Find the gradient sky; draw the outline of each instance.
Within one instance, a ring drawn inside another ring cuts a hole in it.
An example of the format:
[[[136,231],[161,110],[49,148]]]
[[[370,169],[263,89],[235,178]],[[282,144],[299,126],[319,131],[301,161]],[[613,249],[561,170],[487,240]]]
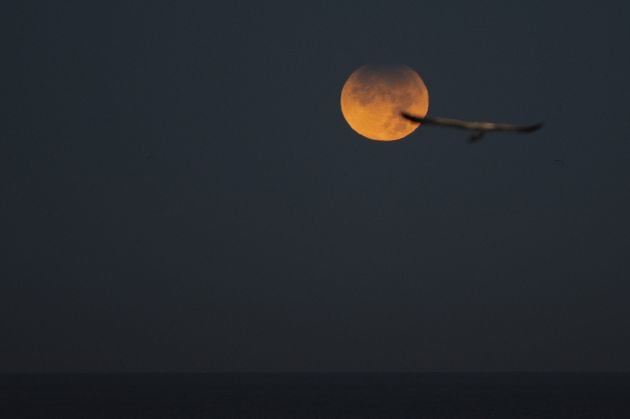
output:
[[[289,2],[129,1],[6,2],[1,6],[3,47],[0,141],[0,371],[359,371],[630,370],[630,173],[629,2],[571,2],[439,1]],[[462,132],[425,126],[402,142],[376,143],[357,136],[342,119],[338,98],[345,79],[361,64],[404,63],[419,72],[430,90],[430,115],[520,123],[546,121],[542,131],[528,136],[494,134],[471,146]]]

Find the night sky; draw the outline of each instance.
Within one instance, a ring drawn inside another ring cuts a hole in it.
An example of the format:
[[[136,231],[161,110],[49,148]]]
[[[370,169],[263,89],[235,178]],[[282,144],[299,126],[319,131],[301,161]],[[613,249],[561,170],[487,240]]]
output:
[[[2,38],[0,150],[0,371],[479,371],[630,370],[630,116],[629,2],[383,1],[341,2],[185,1],[7,2],[0,6]],[[546,122],[542,131],[527,135],[489,134],[480,144],[468,145],[466,132],[425,126],[404,140],[391,143],[370,142],[353,132],[342,118],[339,103],[341,87],[352,71],[366,63],[404,63],[419,72],[430,90],[430,115],[518,123]]]

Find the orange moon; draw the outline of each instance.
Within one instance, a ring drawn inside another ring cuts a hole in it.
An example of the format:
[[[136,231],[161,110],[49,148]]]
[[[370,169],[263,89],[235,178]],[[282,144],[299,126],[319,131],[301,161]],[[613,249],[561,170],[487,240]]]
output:
[[[402,117],[400,112],[406,112],[423,117],[427,114],[429,106],[429,99],[428,90],[424,82],[415,71],[405,65],[387,66],[366,65],[353,72],[345,83],[341,93],[341,108],[343,116],[352,129],[361,135],[371,140],[384,141],[400,140],[415,131],[420,125]]]

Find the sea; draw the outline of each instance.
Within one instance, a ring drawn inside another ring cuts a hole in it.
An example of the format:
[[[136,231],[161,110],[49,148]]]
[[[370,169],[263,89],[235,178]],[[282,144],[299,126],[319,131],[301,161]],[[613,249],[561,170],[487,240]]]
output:
[[[64,418],[119,418],[355,418],[425,418],[429,419],[450,418],[555,418],[630,419],[630,374],[610,373],[347,373],[210,374],[157,373],[147,374],[0,374],[0,418]]]

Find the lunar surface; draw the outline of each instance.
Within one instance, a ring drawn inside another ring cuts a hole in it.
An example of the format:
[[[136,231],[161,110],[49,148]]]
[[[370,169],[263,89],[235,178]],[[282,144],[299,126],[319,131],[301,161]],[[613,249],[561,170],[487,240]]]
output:
[[[353,72],[344,85],[341,94],[341,108],[343,116],[353,130],[368,139],[380,141],[392,141],[401,139],[407,136],[417,129],[420,124],[406,119],[401,116],[401,112],[405,112],[423,117],[427,114],[429,105],[429,97],[427,88],[423,81],[417,73],[409,67],[401,65],[391,66],[380,66],[366,65]]]

